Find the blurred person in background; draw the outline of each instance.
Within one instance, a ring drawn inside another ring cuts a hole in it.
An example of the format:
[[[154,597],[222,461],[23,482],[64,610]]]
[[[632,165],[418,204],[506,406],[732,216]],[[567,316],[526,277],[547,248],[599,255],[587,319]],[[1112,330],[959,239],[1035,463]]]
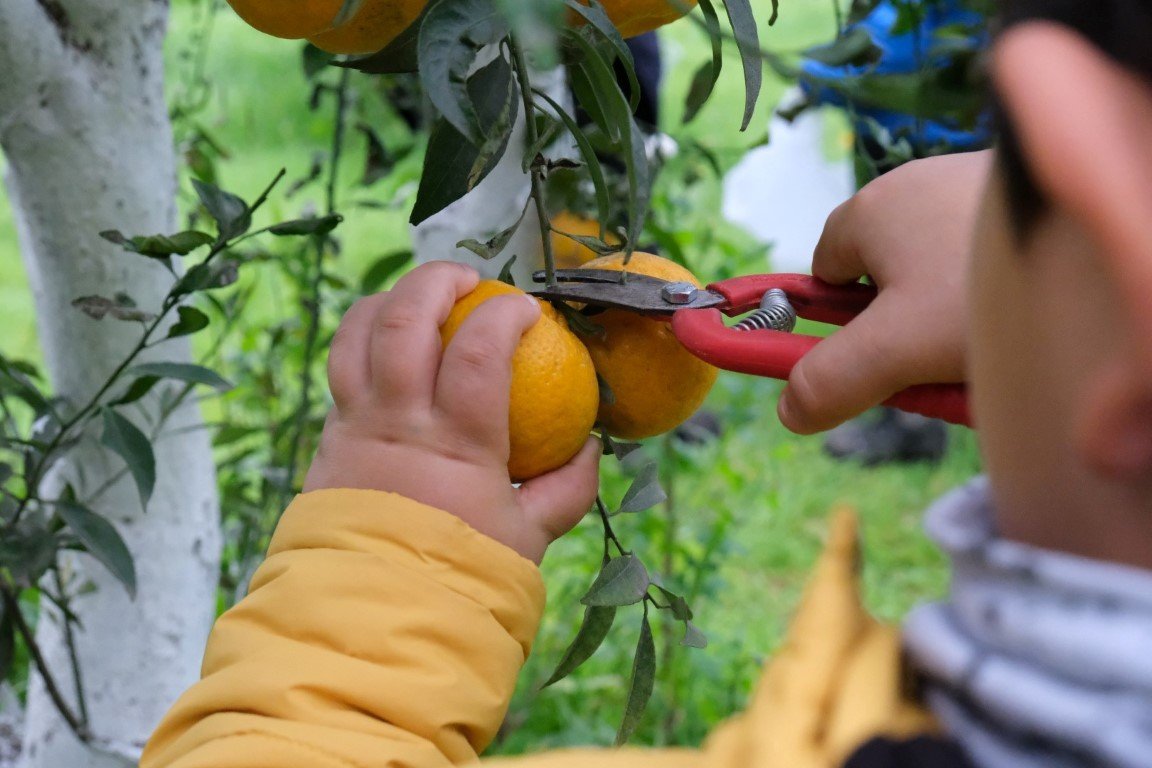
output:
[[[986,108],[973,114],[968,100],[980,91],[978,79],[971,76],[971,67],[990,40],[984,3],[961,0],[883,0],[879,2],[855,3],[847,24],[834,43],[808,50],[799,80],[805,98],[800,107],[831,105],[847,111],[854,134],[854,166],[857,187],[862,186],[913,159],[986,149],[992,141],[991,114]],[[947,429],[943,422],[889,408],[881,407],[831,431],[825,441],[826,452],[837,458],[858,460],[866,465],[914,461],[938,462],[946,453]]]

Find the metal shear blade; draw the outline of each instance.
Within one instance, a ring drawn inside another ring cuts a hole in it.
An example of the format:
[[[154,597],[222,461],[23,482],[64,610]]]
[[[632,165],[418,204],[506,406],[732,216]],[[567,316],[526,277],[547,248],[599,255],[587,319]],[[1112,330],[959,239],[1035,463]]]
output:
[[[689,301],[681,303],[672,303],[664,297],[664,288],[672,284],[667,281],[639,274],[597,269],[556,270],[556,285],[529,292],[536,297],[553,300],[574,301],[600,307],[621,309],[645,315],[667,316],[683,309],[699,309],[722,306],[727,300],[722,296],[706,289],[695,289]],[[533,281],[543,283],[547,277],[542,270],[533,274]]]

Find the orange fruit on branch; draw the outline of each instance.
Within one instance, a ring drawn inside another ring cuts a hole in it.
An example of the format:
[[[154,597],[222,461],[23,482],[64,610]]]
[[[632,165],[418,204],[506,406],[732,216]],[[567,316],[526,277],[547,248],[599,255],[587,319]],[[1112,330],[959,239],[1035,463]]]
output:
[[[513,358],[509,424],[510,443],[509,472],[513,481],[523,481],[561,467],[576,455],[585,443],[595,422],[599,400],[599,389],[589,352],[572,332],[563,317],[548,302],[541,302],[542,316],[522,337]],[[485,301],[499,295],[524,292],[499,281],[486,280],[457,302],[441,329],[442,344],[446,349],[468,315]]]
[[[696,6],[697,0],[684,1],[673,0],[600,0],[607,14],[625,38],[633,37],[658,28],[679,19]]]
[[[321,33],[333,27],[344,5],[344,0],[229,0],[230,5],[243,20],[253,27],[272,36],[290,39],[298,39]]]
[[[320,49],[339,54],[369,54],[382,49],[420,17],[427,0],[229,0],[230,4],[243,19],[258,30],[274,36],[293,39],[306,38]],[[625,38],[655,29],[679,18],[696,5],[696,0],[603,0],[604,10]]]
[[[609,434],[626,439],[640,439],[665,433],[687,420],[702,404],[715,382],[719,370],[689,353],[674,336],[667,321],[647,317],[623,310],[605,310],[589,319],[604,328],[604,336],[583,338],[598,373],[612,392],[612,402],[602,401],[597,420]],[[622,270],[675,282],[685,281],[703,287],[690,271],[670,260],[649,253],[635,252],[625,268],[623,253],[602,257],[583,264],[584,268]]]

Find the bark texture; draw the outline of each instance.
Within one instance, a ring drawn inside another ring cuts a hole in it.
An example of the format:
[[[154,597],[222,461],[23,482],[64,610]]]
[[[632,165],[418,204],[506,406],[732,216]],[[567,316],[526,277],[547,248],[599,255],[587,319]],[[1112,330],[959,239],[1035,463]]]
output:
[[[163,0],[0,0],[0,145],[8,164],[6,183],[36,304],[38,332],[55,390],[77,403],[87,398],[140,336],[137,324],[90,320],[69,305],[77,296],[126,292],[144,309],[156,308],[171,284],[171,275],[146,259],[136,259],[96,236],[111,227],[135,235],[175,230],[175,158],[163,87],[163,46],[169,5]],[[74,738],[35,679],[28,699],[21,765],[27,768],[104,768],[134,765],[151,730],[181,691],[195,679],[214,610],[219,550],[218,502],[209,439],[195,404],[178,410],[156,448],[158,484],[146,514],[130,479],[124,478],[103,494],[95,508],[119,528],[135,557],[140,589],[135,602],[97,563],[82,555],[69,562],[75,584],[92,581],[98,588],[76,602],[83,628],[77,639],[95,746],[86,748]],[[91,491],[119,472],[124,465],[90,437],[56,473]],[[45,605],[38,629],[38,638],[67,693],[74,696],[58,615]],[[153,359],[190,361],[190,346],[181,340],[154,349]],[[153,398],[129,414],[144,428],[159,407]]]

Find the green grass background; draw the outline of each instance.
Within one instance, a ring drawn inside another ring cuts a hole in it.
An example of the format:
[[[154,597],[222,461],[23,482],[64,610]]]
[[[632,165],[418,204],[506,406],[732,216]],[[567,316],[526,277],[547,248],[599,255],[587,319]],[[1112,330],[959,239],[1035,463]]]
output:
[[[953,450],[943,465],[864,469],[825,458],[818,438],[800,438],[783,431],[773,414],[779,383],[724,374],[708,403],[725,424],[724,438],[700,449],[675,450],[674,506],[679,540],[687,550],[719,528],[724,531],[722,555],[706,567],[706,585],[693,607],[712,644],[706,651],[678,651],[658,684],[656,699],[638,739],[648,742],[696,743],[708,728],[742,702],[756,678],[760,661],[774,649],[819,546],[828,509],[845,502],[860,510],[866,553],[867,603],[883,618],[896,619],[913,603],[940,594],[946,585],[942,561],[920,533],[920,513],[931,499],[979,469],[972,435],[956,429]],[[258,35],[224,12],[215,27],[207,65],[212,87],[210,102],[199,118],[230,154],[220,164],[222,185],[251,199],[282,166],[293,178],[306,173],[313,154],[326,150],[330,127],[326,114],[307,110],[308,87],[299,67],[299,46]],[[621,709],[633,628],[621,628],[600,655],[571,678],[541,695],[534,691],[577,627],[581,610],[574,604],[596,568],[599,524],[589,519],[574,535],[555,546],[544,566],[551,592],[549,614],[512,711],[515,725],[498,749],[508,752],[565,744],[610,742]],[[763,127],[786,85],[769,76],[749,133],[737,131],[743,93],[738,60],[730,54],[714,98],[690,127],[679,126],[682,100],[693,71],[710,53],[700,30],[684,21],[663,32],[667,74],[664,85],[665,129],[675,137],[699,140],[729,163],[763,138]],[[7,355],[38,358],[32,305],[7,204],[0,200],[0,348]],[[407,210],[359,208],[345,205],[344,254],[334,270],[352,279],[377,256],[408,245]],[[831,2],[782,0],[779,23],[762,34],[765,47],[792,51],[829,38],[834,30]],[[172,73],[188,65],[182,55],[196,18],[189,1],[174,2],[169,50]],[[619,521],[620,534],[640,551],[661,552],[666,531],[640,516]],[[697,189],[687,201],[692,214],[709,225],[719,217],[720,184],[713,182]],[[705,277],[764,269],[762,255],[718,265],[716,255],[701,254],[698,264]],[[342,177],[343,199],[352,202],[381,195],[357,186],[358,169],[346,164]],[[262,216],[266,219],[294,217],[308,201],[306,196],[289,202],[277,195]],[[614,467],[607,468],[606,496],[618,498],[626,481]],[[268,318],[280,311],[273,284],[261,312]],[[768,1],[757,0],[759,18],[767,18]],[[633,623],[635,615],[625,612],[620,624]]]

